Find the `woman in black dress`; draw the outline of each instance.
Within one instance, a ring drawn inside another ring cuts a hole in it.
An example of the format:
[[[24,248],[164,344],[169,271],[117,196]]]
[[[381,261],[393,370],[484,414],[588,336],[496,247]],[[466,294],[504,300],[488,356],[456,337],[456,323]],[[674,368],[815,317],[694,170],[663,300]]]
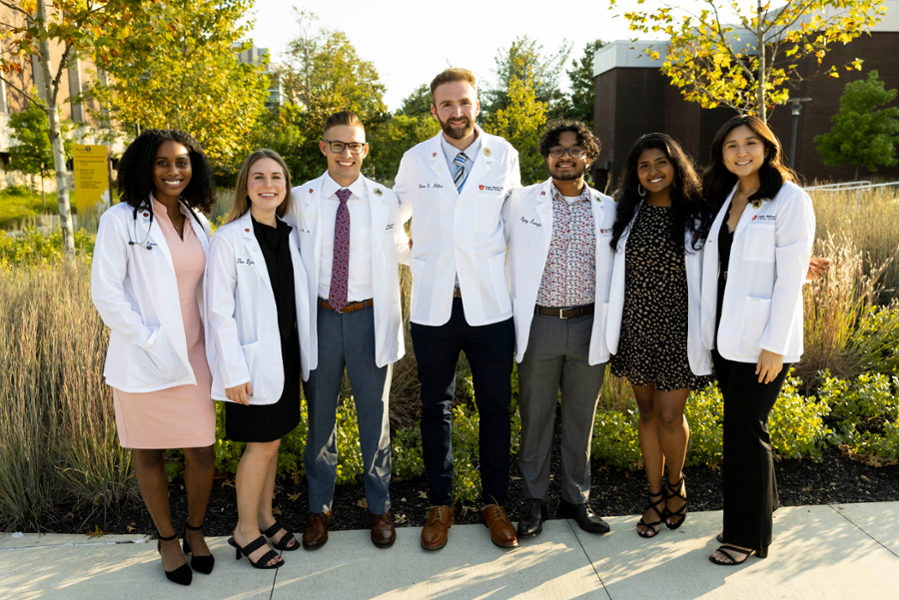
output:
[[[664,519],[669,529],[677,529],[686,519],[686,491],[682,472],[690,431],[683,413],[689,392],[704,387],[709,381],[711,360],[699,337],[699,282],[702,248],[710,223],[710,211],[702,201],[697,174],[680,146],[669,135],[654,133],[639,138],[629,155],[616,197],[618,208],[611,244],[616,250],[612,281],[624,281],[624,299],[619,321],[608,322],[610,339],[618,339],[617,349],[610,343],[612,373],[631,382],[639,410],[638,430],[645,471],[649,482],[649,502],[636,530],[641,537],[654,537]],[[667,463],[668,495],[662,477]]]
[[[277,568],[284,560],[269,548],[261,532],[270,538],[275,549],[292,551],[300,548],[296,539],[276,522],[271,509],[280,439],[298,425],[300,418],[300,374],[308,378],[308,368],[300,349],[309,345],[309,313],[305,271],[299,256],[297,233],[279,218],[288,211],[290,199],[290,174],[281,157],[271,150],[258,150],[246,160],[240,172],[233,205],[224,225],[213,235],[207,278],[207,309],[213,343],[209,344],[213,378],[212,398],[226,402],[226,435],[230,440],[248,442],[236,474],[238,524],[228,542],[237,549],[237,559],[244,553],[255,568]]]

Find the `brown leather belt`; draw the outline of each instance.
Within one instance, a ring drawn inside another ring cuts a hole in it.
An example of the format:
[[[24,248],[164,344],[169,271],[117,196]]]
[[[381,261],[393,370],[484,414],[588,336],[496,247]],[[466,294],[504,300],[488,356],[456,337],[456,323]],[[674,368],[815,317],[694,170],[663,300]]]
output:
[[[341,314],[353,312],[359,310],[373,306],[373,299],[368,299],[366,300],[349,303],[342,309],[336,312]],[[327,300],[319,299],[319,306],[326,309],[335,310],[328,302]]]
[[[581,306],[565,308],[553,308],[536,305],[535,312],[537,314],[557,317],[563,319],[577,318],[585,315],[594,314],[595,310],[595,303]]]

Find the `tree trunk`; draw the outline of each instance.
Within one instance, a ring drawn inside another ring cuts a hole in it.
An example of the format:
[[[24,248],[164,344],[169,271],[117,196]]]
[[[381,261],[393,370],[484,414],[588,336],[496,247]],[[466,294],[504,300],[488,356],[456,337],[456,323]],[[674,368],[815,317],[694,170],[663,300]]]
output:
[[[857,165],[856,164],[855,169],[854,181],[858,181],[859,173],[859,166]]]
[[[47,30],[47,0],[37,0],[36,24],[42,33],[39,49],[44,83],[44,97],[46,101],[49,124],[49,136],[53,152],[57,187],[57,194],[62,235],[63,256],[70,261],[74,256],[74,242],[73,227],[67,181],[67,173],[62,139],[60,131],[58,108],[56,102],[57,95],[53,89],[55,81],[51,73],[49,40],[46,34]]]
[[[757,1],[757,28],[756,32],[757,40],[757,46],[759,50],[759,68],[757,80],[757,107],[758,116],[763,122],[767,123],[766,99],[766,46],[764,36],[762,32],[762,20],[763,6],[761,0]]]
[[[45,186],[44,175],[42,170],[40,178],[41,184],[41,186],[42,207],[46,210],[46,203]]]

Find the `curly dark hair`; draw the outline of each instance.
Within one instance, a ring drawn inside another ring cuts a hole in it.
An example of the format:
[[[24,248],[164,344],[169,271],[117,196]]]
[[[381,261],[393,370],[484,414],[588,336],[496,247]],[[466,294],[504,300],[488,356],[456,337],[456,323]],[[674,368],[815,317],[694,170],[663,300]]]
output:
[[[578,144],[582,147],[589,162],[591,163],[600,155],[601,145],[599,139],[592,133],[586,124],[580,121],[568,120],[562,120],[549,123],[549,128],[542,136],[539,143],[539,150],[544,159],[548,157],[551,148],[559,144],[560,135],[565,132],[574,132],[577,136]]]
[[[672,217],[671,240],[679,245],[684,243],[685,232],[693,231],[693,250],[699,249],[701,241],[707,236],[712,220],[711,210],[703,200],[700,188],[700,181],[691,160],[676,141],[667,134],[651,133],[641,137],[636,141],[627,158],[625,168],[614,195],[618,205],[611,242],[612,248],[617,248],[618,241],[634,217],[637,207],[642,199],[638,192],[639,181],[637,169],[639,158],[646,149],[658,149],[665,153],[674,168],[674,179],[670,190]]]
[[[136,208],[147,204],[150,193],[154,190],[153,177],[153,166],[159,146],[166,141],[173,141],[182,145],[189,151],[192,171],[191,179],[181,195],[182,200],[190,207],[208,213],[216,203],[216,191],[213,178],[213,171],[199,143],[188,133],[178,130],[169,130],[151,129],[144,132],[129,145],[124,152],[119,163],[117,183],[120,200]]]
[[[729,171],[723,161],[723,148],[726,136],[735,128],[744,125],[750,128],[762,141],[765,147],[765,160],[758,173],[760,184],[759,189],[749,197],[750,201],[758,199],[773,199],[786,181],[798,181],[798,175],[787,166],[782,146],[776,136],[764,121],[754,115],[740,115],[730,119],[717,132],[711,146],[709,165],[702,174],[702,186],[704,200],[716,211],[720,209],[737,182],[737,176]]]

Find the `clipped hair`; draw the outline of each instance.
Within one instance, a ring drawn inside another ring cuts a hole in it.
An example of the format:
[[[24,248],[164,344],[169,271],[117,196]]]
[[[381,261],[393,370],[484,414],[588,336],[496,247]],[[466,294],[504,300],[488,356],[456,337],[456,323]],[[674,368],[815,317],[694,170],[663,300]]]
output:
[[[181,199],[191,208],[207,213],[211,211],[216,201],[216,193],[212,169],[199,143],[189,134],[181,130],[163,129],[150,129],[138,136],[125,150],[119,162],[118,169],[117,184],[120,200],[136,208],[148,204],[150,194],[154,191],[153,171],[157,150],[165,141],[173,141],[188,149],[192,172],[191,179],[181,195]]]
[[[459,81],[467,82],[477,91],[476,79],[475,75],[469,70],[460,68],[448,68],[436,76],[432,81],[430,85],[431,96],[433,102],[435,90],[441,85],[452,82]]]
[[[355,113],[351,111],[340,111],[329,116],[326,120],[323,127],[323,137],[326,136],[328,130],[337,126],[350,126],[359,127],[365,130],[363,123]]]

